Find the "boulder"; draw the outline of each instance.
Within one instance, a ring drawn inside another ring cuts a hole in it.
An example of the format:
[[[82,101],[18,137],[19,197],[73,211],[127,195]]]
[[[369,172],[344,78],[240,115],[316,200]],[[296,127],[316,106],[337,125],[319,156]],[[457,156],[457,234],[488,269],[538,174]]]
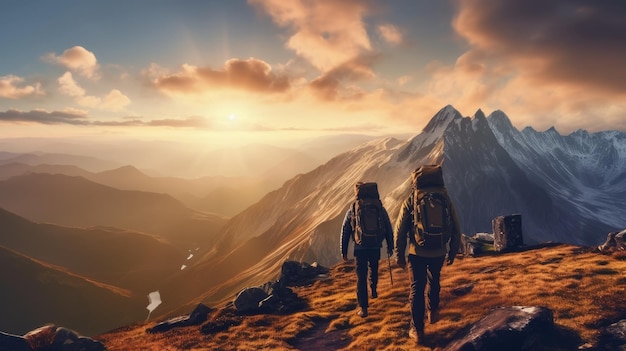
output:
[[[449,351],[491,351],[508,350],[515,351],[539,349],[543,340],[549,337],[554,326],[553,313],[549,308],[541,307],[510,306],[497,308],[493,310],[486,316],[472,325],[467,335],[450,343],[444,350]]]
[[[602,330],[599,338],[598,349],[601,350],[626,350],[626,318],[619,321],[610,325]]]
[[[24,334],[24,338],[33,350],[83,351],[104,351],[105,347],[102,343],[88,337],[81,336],[72,330],[54,325],[47,325]]]
[[[279,280],[288,286],[299,286],[308,284],[323,275],[328,274],[329,270],[328,268],[318,265],[317,262],[310,264],[305,262],[291,261],[285,261],[281,268],[281,274]]]
[[[520,214],[511,214],[513,215],[499,216],[492,220],[492,224],[494,239],[494,248],[496,252],[513,250],[524,245],[522,229],[522,219]]]
[[[264,300],[270,296],[262,287],[248,287],[240,291],[236,296],[233,302],[235,307],[238,312],[243,313],[253,313],[258,312],[260,302]]]
[[[461,235],[461,242],[460,251],[463,255],[475,257],[476,256],[494,251],[494,238],[493,234],[489,233],[478,233],[473,236],[469,236],[464,234]]]
[[[207,320],[208,313],[213,310],[209,307],[200,303],[196,307],[189,315],[181,316],[172,318],[158,324],[153,327],[146,330],[149,333],[156,333],[165,332],[175,328],[197,325],[201,324]]]
[[[33,351],[29,345],[24,337],[16,335],[0,332],[0,351]]]
[[[269,282],[257,287],[251,287],[243,289],[236,297],[233,302],[235,308],[238,313],[252,314],[257,313],[270,313],[281,314],[294,312],[302,309],[307,306],[305,301],[298,297],[291,288],[287,287],[283,281],[279,281]]]
[[[610,232],[607,236],[607,240],[601,245],[597,248],[602,252],[607,252],[622,251],[626,250],[626,229],[619,232],[615,231],[616,232]]]

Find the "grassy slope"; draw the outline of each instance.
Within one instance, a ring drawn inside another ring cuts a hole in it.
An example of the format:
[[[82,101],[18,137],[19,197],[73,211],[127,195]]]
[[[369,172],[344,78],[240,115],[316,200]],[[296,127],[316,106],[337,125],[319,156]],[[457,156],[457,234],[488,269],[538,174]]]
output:
[[[626,317],[626,255],[603,255],[584,248],[566,245],[551,245],[522,252],[472,258],[459,258],[453,266],[445,266],[442,273],[441,320],[435,325],[426,324],[426,349],[440,349],[495,307],[517,305],[542,305],[552,309],[561,338],[553,343],[548,349],[569,349],[583,343],[595,344],[600,328]],[[145,329],[156,324],[152,322],[124,327],[96,337],[104,342],[108,350],[301,350],[407,350],[416,348],[406,335],[409,328],[408,275],[397,267],[393,267],[394,287],[390,283],[387,262],[381,261],[379,291],[379,298],[371,302],[370,316],[365,319],[356,316],[355,276],[353,263],[340,264],[332,268],[330,278],[318,281],[307,287],[294,288],[298,295],[310,301],[310,310],[287,315],[260,315],[243,317],[242,323],[224,332],[208,335],[200,334],[200,327],[187,327],[160,334],[146,334]],[[451,289],[472,283],[474,287],[467,295],[456,296]],[[208,318],[216,318],[216,312]]]

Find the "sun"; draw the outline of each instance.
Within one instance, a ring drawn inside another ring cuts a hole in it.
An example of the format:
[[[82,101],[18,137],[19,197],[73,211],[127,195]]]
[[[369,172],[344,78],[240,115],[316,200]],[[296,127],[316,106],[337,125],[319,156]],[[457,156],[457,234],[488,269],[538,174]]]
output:
[[[228,115],[227,119],[230,121],[235,121],[237,118],[238,117],[234,114],[232,113]]]

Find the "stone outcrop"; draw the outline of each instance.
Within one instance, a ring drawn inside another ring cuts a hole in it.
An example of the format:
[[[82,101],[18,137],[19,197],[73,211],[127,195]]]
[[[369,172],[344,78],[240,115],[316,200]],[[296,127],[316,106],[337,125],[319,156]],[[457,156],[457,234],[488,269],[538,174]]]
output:
[[[449,351],[468,351],[535,350],[540,348],[541,343],[550,333],[554,328],[553,314],[550,309],[543,307],[535,307],[514,306],[510,307],[502,307],[494,309],[486,316],[471,326],[469,332],[463,337],[450,343],[444,350]]]
[[[207,319],[208,314],[213,310],[211,308],[203,304],[198,304],[194,310],[188,315],[176,317],[167,320],[163,322],[159,323],[153,327],[146,330],[149,333],[158,333],[167,331],[176,328],[203,324]]]
[[[0,332],[0,351],[32,351],[32,349],[29,345],[25,338],[21,336]]]
[[[266,313],[291,313],[306,307],[306,303],[295,294],[288,286],[300,286],[308,284],[321,277],[325,277],[329,272],[328,268],[318,265],[317,263],[309,264],[305,262],[291,261],[285,261],[281,268],[280,278],[276,281],[268,282],[260,286],[250,287],[244,288],[238,293],[233,301],[234,306],[237,312],[245,314]]]
[[[291,261],[285,261],[281,268],[281,275],[279,279],[281,281],[287,286],[294,286],[305,285],[320,277],[328,274],[329,270],[328,268],[321,266],[316,262],[309,264],[305,262]]]
[[[625,251],[626,249],[626,229],[620,231],[610,232],[607,236],[607,240],[601,245],[597,248],[602,252],[606,252]]]
[[[47,325],[31,331],[21,336],[0,332],[0,351],[36,351],[40,350],[55,351],[104,351],[105,347],[102,343],[88,337],[81,336],[72,330],[54,325]]]
[[[626,318],[619,321],[610,325],[602,330],[599,339],[599,344],[597,348],[600,350],[617,350],[626,351]]]

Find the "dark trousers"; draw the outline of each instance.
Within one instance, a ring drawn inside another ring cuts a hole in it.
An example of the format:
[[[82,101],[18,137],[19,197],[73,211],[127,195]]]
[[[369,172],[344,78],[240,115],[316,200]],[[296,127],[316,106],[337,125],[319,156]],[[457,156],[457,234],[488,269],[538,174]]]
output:
[[[360,307],[364,308],[368,308],[368,285],[367,283],[368,267],[369,271],[370,288],[374,291],[376,290],[378,281],[378,274],[380,255],[380,249],[363,249],[361,250],[355,250],[354,253],[356,260],[357,286],[357,300]]]
[[[411,305],[412,324],[415,328],[423,330],[424,326],[424,317],[426,306],[430,310],[435,310],[439,307],[440,281],[440,273],[445,260],[445,256],[430,258],[432,257],[423,257],[412,255],[408,256],[410,271],[410,279],[411,281],[409,298]],[[427,285],[426,297],[427,305],[425,305],[425,290]]]

